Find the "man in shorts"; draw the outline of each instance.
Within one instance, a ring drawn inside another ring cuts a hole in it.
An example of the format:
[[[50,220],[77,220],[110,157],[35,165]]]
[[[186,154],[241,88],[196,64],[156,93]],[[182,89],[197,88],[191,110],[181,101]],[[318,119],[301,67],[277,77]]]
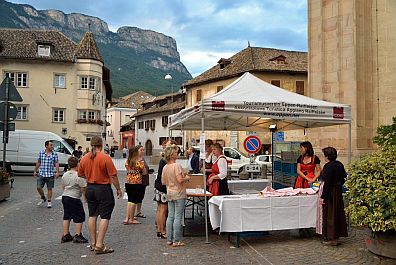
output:
[[[34,172],[34,176],[37,177],[37,190],[41,197],[41,199],[37,205],[39,206],[47,201],[47,209],[52,207],[51,201],[52,197],[52,190],[54,186],[55,177],[58,178],[59,176],[59,161],[56,152],[53,152],[53,142],[49,140],[45,142],[45,149],[39,152],[39,156],[35,168]],[[45,197],[43,188],[47,184],[47,198]]]
[[[90,250],[98,254],[105,254],[115,252],[112,248],[104,245],[104,239],[115,203],[111,183],[115,186],[118,198],[122,198],[122,193],[117,175],[117,171],[110,157],[102,151],[103,145],[102,137],[94,136],[91,139],[91,151],[82,158],[78,170],[78,176],[87,179],[87,191],[86,195],[88,204],[89,216],[88,225],[90,234],[91,244]],[[97,219],[100,215],[99,230],[98,235],[96,235]]]

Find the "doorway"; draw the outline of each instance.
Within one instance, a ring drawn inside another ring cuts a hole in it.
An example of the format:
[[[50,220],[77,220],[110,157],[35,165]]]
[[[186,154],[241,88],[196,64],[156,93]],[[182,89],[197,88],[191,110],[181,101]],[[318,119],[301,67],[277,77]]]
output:
[[[145,155],[147,156],[151,156],[153,152],[152,148],[153,150],[153,148],[151,140],[147,140],[145,144]]]

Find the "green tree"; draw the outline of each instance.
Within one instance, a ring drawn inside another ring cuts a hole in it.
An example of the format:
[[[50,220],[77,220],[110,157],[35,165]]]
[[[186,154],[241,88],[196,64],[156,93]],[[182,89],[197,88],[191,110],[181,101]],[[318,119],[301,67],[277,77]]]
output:
[[[392,146],[396,146],[396,117],[393,117],[393,123],[389,125],[384,125],[377,128],[377,136],[374,137],[373,142],[382,148],[388,148]]]

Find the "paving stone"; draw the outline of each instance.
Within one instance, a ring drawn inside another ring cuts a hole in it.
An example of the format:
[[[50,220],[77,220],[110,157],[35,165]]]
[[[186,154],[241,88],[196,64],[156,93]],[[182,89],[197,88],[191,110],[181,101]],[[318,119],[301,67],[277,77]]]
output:
[[[322,246],[320,238],[300,238],[289,231],[277,231],[261,237],[243,238],[240,248],[233,248],[227,239],[227,235],[209,234],[210,244],[205,244],[205,237],[185,236],[186,247],[174,248],[166,246],[166,240],[157,238],[155,232],[155,213],[156,205],[153,201],[153,186],[154,180],[152,175],[143,204],[143,211],[147,218],[140,220],[143,224],[126,226],[121,224],[124,218],[127,201],[122,199],[116,200],[116,204],[106,237],[106,243],[115,249],[115,253],[103,255],[96,255],[87,248],[88,244],[60,243],[62,228],[62,208],[61,201],[54,199],[61,195],[60,180],[56,181],[52,209],[35,206],[39,199],[35,186],[35,178],[28,176],[22,177],[18,176],[15,181],[10,200],[0,203],[0,234],[0,264],[150,264],[176,264],[301,264],[396,264],[394,260],[378,257],[367,251],[364,242],[364,230],[355,228],[350,231],[350,237],[342,240],[343,245],[336,247]],[[204,229],[204,221],[202,217],[198,217],[195,222],[186,221],[186,232],[196,234],[202,233]],[[83,234],[88,238],[88,230],[87,223],[83,224]],[[125,172],[120,171],[120,181],[124,184]],[[70,231],[74,232],[73,224]]]

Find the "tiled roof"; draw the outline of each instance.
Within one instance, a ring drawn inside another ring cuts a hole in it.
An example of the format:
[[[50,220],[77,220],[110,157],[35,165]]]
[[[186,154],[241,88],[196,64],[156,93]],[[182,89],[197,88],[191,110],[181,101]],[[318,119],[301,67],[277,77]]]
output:
[[[171,93],[159,96],[156,97],[151,100],[154,101],[159,101],[169,98],[171,98],[173,94],[174,98],[175,96],[179,96],[181,94],[178,92],[174,92],[176,93]],[[144,103],[148,103],[148,101],[147,101]]]
[[[103,62],[103,59],[97,46],[92,32],[87,32],[78,45],[62,33],[56,30],[24,29],[4,29],[0,29],[0,59],[12,59],[35,60],[55,61],[66,62],[74,62],[77,58],[86,59],[94,59]],[[38,45],[42,44],[50,46],[50,56],[38,56]]]
[[[85,59],[94,59],[103,62],[103,59],[96,44],[94,37],[92,33],[93,32],[86,32],[84,36],[78,45],[76,53],[78,58]]]
[[[122,97],[118,103],[112,106],[112,107],[125,108],[129,108],[138,109],[142,108],[142,103],[148,100],[150,100],[150,101],[154,99],[154,96],[146,92],[142,91],[139,91],[132,94]]]
[[[39,30],[17,29],[4,29],[0,29],[0,59],[33,59],[68,62],[73,62],[77,45],[70,39],[60,32],[52,30]],[[50,56],[38,56],[38,44],[45,44],[51,46]]]
[[[204,83],[240,75],[246,72],[262,71],[281,72],[307,73],[308,68],[307,53],[305,52],[291,51],[267,48],[252,47],[248,47],[238,53],[227,59],[223,58],[219,59],[219,63],[200,75],[183,84],[187,88]],[[285,59],[285,64],[278,63],[277,58],[282,59],[282,55]],[[225,67],[221,69],[220,64],[221,64]]]
[[[177,113],[178,112],[185,107],[185,102],[183,101],[181,102],[175,102],[171,104],[166,104],[160,107],[158,107],[155,105],[145,110],[138,111],[137,113],[132,116],[134,117],[138,117],[143,115],[157,113],[171,111],[173,108],[173,113]]]

